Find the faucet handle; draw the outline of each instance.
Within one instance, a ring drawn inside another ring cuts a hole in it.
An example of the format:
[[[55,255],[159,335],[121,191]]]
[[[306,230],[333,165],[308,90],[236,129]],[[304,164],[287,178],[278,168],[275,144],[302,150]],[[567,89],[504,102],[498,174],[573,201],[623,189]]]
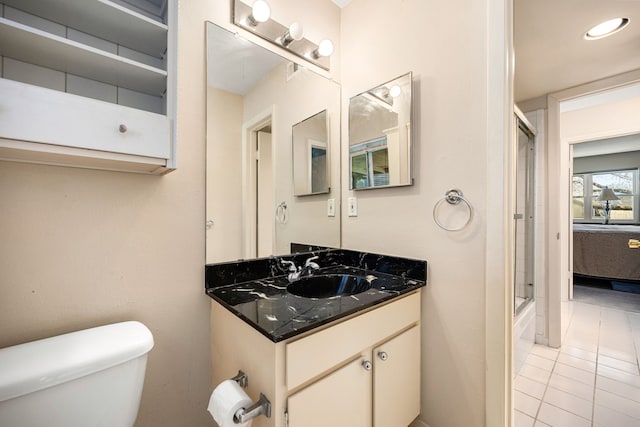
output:
[[[309,266],[312,262],[320,258],[318,257],[320,256],[315,256],[308,258],[305,262],[305,266]]]
[[[297,269],[294,262],[293,261],[281,260],[281,264],[284,266],[287,266],[288,264],[288,271],[291,272],[296,272],[297,270]]]

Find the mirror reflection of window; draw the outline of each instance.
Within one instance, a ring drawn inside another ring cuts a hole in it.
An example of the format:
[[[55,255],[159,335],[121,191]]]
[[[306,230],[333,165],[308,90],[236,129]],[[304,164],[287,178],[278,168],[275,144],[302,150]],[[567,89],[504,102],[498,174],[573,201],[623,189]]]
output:
[[[351,168],[351,184],[353,189],[387,186],[390,184],[390,177],[389,172],[390,168],[389,155],[389,151],[386,137],[354,146],[350,148]]]
[[[369,187],[369,173],[367,164],[367,153],[362,154],[352,155],[351,160],[351,188],[357,189],[360,188],[365,188]]]

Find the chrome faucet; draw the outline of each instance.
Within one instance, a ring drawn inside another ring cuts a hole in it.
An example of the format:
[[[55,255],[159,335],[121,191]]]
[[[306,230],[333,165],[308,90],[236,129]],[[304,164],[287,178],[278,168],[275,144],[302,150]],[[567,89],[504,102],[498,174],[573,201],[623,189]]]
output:
[[[288,269],[289,273],[287,277],[290,282],[292,282],[299,279],[301,276],[310,275],[312,271],[320,269],[320,265],[315,262],[314,261],[320,258],[317,256],[313,256],[307,259],[306,259],[303,267],[297,267],[293,261],[281,260],[281,264],[288,265]]]

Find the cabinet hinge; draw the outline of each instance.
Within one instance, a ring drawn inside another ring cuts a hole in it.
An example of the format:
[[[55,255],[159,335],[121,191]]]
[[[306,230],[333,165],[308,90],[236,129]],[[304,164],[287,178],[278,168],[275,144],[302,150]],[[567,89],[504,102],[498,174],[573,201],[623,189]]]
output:
[[[285,409],[284,416],[284,427],[288,427],[289,425],[288,411],[286,410]]]

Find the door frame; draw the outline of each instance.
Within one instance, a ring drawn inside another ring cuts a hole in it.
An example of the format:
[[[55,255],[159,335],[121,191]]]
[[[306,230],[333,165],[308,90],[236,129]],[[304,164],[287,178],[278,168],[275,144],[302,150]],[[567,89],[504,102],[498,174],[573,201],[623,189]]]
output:
[[[256,258],[257,250],[257,190],[256,185],[257,173],[256,162],[257,132],[268,124],[272,124],[272,155],[273,191],[275,191],[276,149],[274,142],[276,139],[276,131],[273,125],[275,122],[275,104],[269,107],[243,123],[242,130],[242,253],[244,259]]]
[[[631,129],[604,134],[600,132],[589,135],[584,135],[578,140],[562,139],[561,132],[560,102],[640,82],[640,70],[636,70],[575,87],[548,95],[546,101],[548,119],[547,140],[547,157],[549,167],[547,173],[547,192],[548,232],[547,258],[549,271],[548,290],[548,312],[547,325],[549,336],[549,346],[558,348],[562,344],[563,334],[569,322],[569,312],[566,302],[572,294],[572,251],[571,191],[571,178],[572,144],[628,134]],[[640,133],[640,124],[635,131]]]

